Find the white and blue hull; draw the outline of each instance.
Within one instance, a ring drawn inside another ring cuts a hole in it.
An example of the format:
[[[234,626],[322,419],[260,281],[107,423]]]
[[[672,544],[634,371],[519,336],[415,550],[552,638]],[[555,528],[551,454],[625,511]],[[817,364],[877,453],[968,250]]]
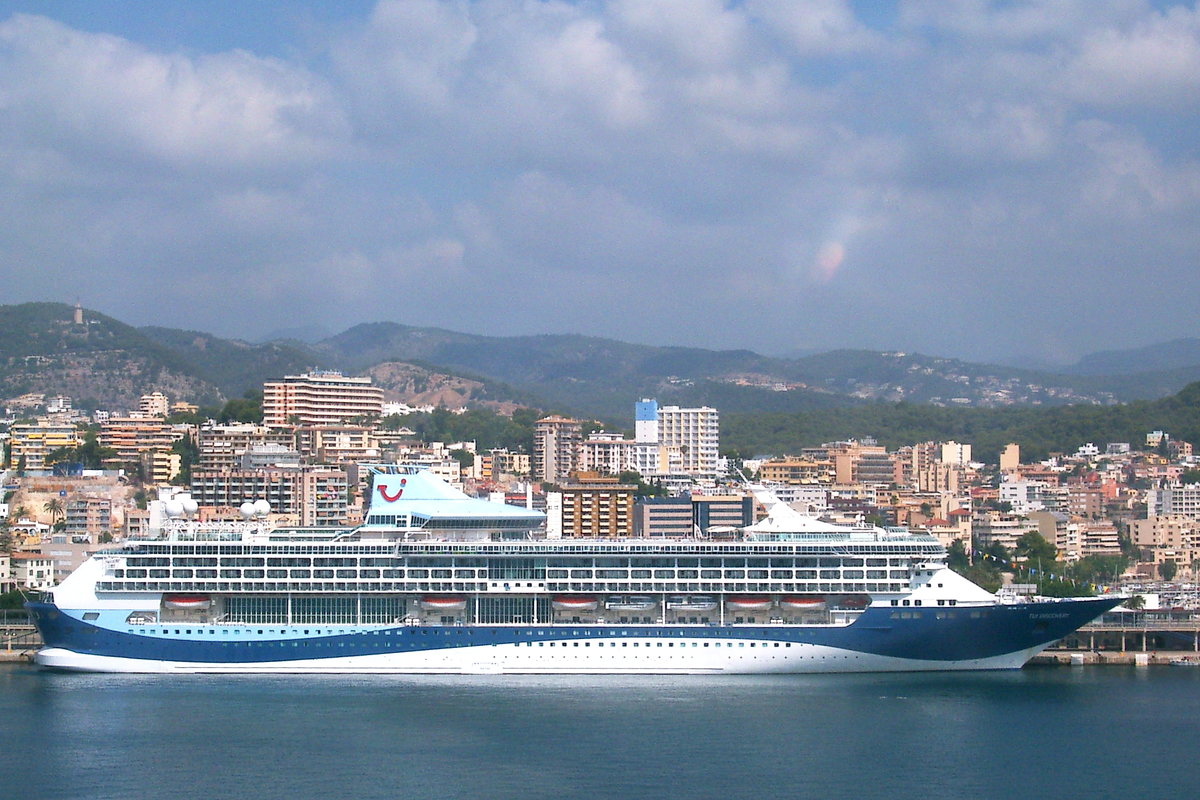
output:
[[[1120,601],[1109,598],[949,609],[870,608],[850,625],[530,625],[333,627],[329,626],[289,626],[161,625],[115,629],[48,604],[30,604],[47,645],[36,658],[46,668],[77,671],[157,673],[234,673],[679,674],[738,674],[1018,669],[1039,651]]]

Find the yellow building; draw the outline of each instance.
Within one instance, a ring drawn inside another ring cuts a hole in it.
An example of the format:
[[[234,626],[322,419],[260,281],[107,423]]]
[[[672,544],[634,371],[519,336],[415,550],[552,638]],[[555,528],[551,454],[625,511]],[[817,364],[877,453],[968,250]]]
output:
[[[49,418],[39,418],[35,423],[14,424],[10,430],[11,451],[8,466],[15,467],[23,465],[25,469],[36,470],[45,468],[46,457],[57,449],[78,447],[82,442],[77,429],[73,423],[57,421]]]

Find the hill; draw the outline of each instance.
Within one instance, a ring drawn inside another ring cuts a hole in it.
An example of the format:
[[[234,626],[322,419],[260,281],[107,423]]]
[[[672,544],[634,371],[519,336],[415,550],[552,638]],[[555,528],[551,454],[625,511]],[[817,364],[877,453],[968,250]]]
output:
[[[1082,375],[1123,375],[1150,372],[1170,372],[1193,369],[1200,364],[1200,338],[1181,338],[1175,340],[1132,349],[1104,351],[1088,355],[1066,369],[1068,373]]]
[[[135,404],[139,395],[156,389],[175,397],[195,398],[199,402],[214,402],[221,396],[218,387],[197,374],[186,359],[150,339],[137,329],[98,312],[86,311],[83,324],[75,324],[73,307],[55,302],[0,306],[0,398],[11,398],[32,392],[73,397],[78,407],[108,407],[127,408]]]
[[[803,447],[832,441],[871,436],[890,449],[922,441],[954,440],[972,443],[975,458],[995,464],[1001,449],[1009,442],[1020,442],[1024,459],[1043,459],[1053,452],[1071,452],[1089,441],[1103,447],[1110,442],[1141,443],[1149,431],[1159,430],[1200,447],[1200,381],[1166,398],[1108,406],[1013,407],[1003,408],[945,408],[904,403],[878,403],[856,407],[794,414],[722,414],[722,449],[746,457],[797,453]]]
[[[1054,373],[975,363],[914,353],[842,350],[791,358],[770,357],[750,351],[643,345],[584,335],[488,336],[385,322],[361,324],[311,345],[293,338],[254,344],[201,332],[154,326],[138,329],[96,312],[85,312],[86,323],[75,325],[70,305],[47,303],[0,306],[0,400],[33,391],[69,395],[80,405],[129,408],[141,393],[157,389],[179,399],[208,404],[258,388],[265,381],[317,367],[373,376],[389,399],[417,404],[472,405],[506,410],[522,405],[628,423],[634,400],[651,395],[664,404],[712,405],[726,414],[787,414],[858,408],[861,415],[882,404],[955,409],[1082,405],[1104,406],[1163,397],[1200,378],[1200,362],[1189,364],[1192,339],[1165,344],[1157,355],[1142,350],[1084,358],[1075,373]],[[1089,369],[1132,364],[1138,358],[1155,369],[1111,375],[1090,374]]]

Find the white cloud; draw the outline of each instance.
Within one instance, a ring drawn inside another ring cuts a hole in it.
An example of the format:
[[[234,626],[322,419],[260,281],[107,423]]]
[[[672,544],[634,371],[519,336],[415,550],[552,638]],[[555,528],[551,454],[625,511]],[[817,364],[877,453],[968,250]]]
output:
[[[10,121],[9,136],[26,135],[25,143],[77,154],[77,160],[114,159],[157,162],[175,167],[248,168],[309,161],[330,154],[330,145],[343,135],[345,123],[318,80],[291,65],[239,51],[197,56],[158,53],[114,36],[77,31],[43,17],[17,15],[0,24],[0,100]]]
[[[784,0],[749,0],[747,7],[750,14],[763,22],[781,38],[796,56],[840,56],[888,47],[886,40],[859,21],[846,0],[811,0],[807,2],[788,2]]]
[[[895,14],[867,15],[851,2],[625,2],[387,0],[328,29],[309,30],[308,48],[270,59],[249,50],[152,46],[112,33],[86,33],[43,17],[16,16],[0,23],[0,210],[12,223],[0,232],[0,249],[37,268],[9,281],[13,296],[64,284],[67,265],[100,278],[87,287],[130,305],[144,279],[177,269],[191,326],[248,325],[279,326],[300,312],[319,316],[329,328],[369,318],[446,325],[445,314],[472,315],[490,332],[568,330],[708,345],[883,346],[949,353],[1023,347],[1022,336],[1088,348],[1086,332],[1049,330],[1057,305],[1127,304],[1111,335],[1130,337],[1149,286],[1184,287],[1155,309],[1155,319],[1186,319],[1200,287],[1191,277],[1200,240],[1200,158],[1194,144],[1198,67],[1195,10],[1128,2],[904,2]],[[1134,259],[1134,240],[1157,245],[1140,286],[1114,300],[1115,280],[1079,282],[1077,265]],[[970,334],[949,335],[917,308],[937,308]],[[403,290],[402,304],[379,287]]]
[[[1195,112],[1200,94],[1200,11],[1173,8],[1162,14],[1154,13],[1125,28],[1107,27],[1091,31],[1080,43],[1062,81],[1065,90],[1072,96],[1099,106],[1143,106],[1189,113]]]

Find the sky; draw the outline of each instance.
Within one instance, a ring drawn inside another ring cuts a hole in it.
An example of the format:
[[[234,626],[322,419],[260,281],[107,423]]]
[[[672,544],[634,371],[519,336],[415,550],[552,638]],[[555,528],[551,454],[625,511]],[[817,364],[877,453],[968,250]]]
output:
[[[132,324],[187,328],[249,339],[299,327],[338,332],[360,322],[389,321],[495,335],[582,333],[641,343],[747,349],[774,354],[848,347],[911,351],[983,361],[1067,363],[1087,353],[1200,335],[1200,11],[1191,3],[1092,0],[1041,2],[799,2],[688,0],[405,2],[0,2],[0,302],[74,301]]]

